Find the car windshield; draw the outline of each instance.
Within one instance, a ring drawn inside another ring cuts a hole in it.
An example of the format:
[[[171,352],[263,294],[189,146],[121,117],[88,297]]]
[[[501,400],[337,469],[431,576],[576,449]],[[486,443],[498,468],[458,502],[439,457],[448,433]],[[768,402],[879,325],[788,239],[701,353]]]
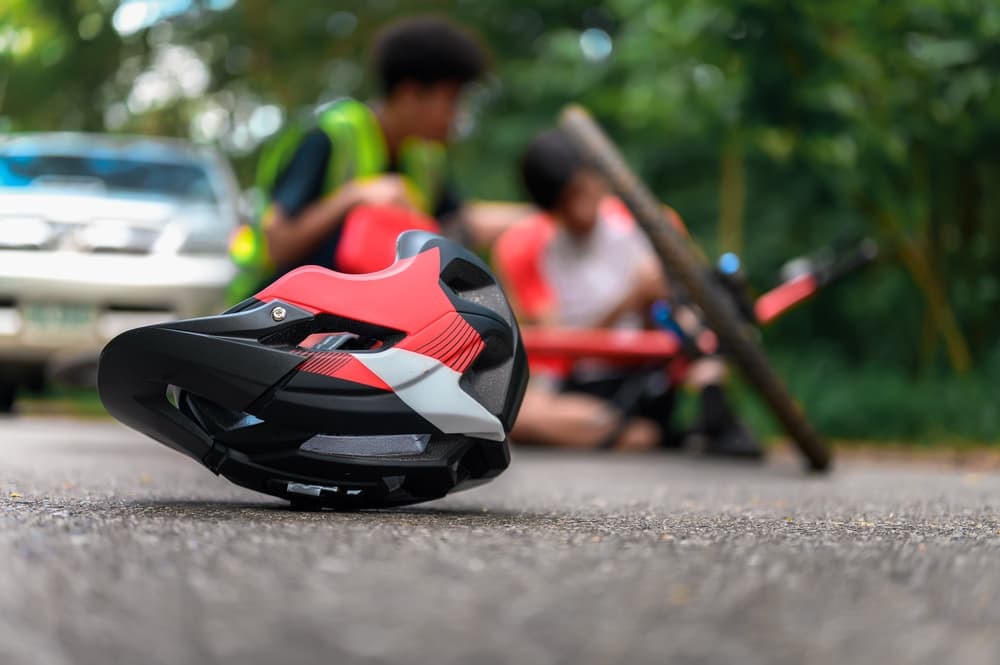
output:
[[[137,160],[116,157],[13,153],[0,153],[0,187],[25,187],[52,184],[103,184],[105,189],[188,199],[212,203],[216,200],[209,179],[204,169],[194,163]]]

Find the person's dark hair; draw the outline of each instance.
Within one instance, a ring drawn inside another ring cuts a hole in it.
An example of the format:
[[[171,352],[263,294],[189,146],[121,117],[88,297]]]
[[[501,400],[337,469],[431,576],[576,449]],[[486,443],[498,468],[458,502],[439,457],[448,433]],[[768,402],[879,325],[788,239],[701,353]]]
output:
[[[533,202],[544,210],[552,210],[557,207],[559,199],[569,182],[579,171],[590,168],[589,164],[564,133],[556,128],[539,133],[534,137],[525,150],[520,159],[520,168],[523,184]]]
[[[446,18],[438,16],[425,16],[398,20],[382,28],[375,38],[371,56],[373,68],[380,80],[383,94],[390,95],[401,82],[412,81],[427,85],[443,82],[467,83],[480,78],[488,67],[489,55],[479,39],[471,32]]]

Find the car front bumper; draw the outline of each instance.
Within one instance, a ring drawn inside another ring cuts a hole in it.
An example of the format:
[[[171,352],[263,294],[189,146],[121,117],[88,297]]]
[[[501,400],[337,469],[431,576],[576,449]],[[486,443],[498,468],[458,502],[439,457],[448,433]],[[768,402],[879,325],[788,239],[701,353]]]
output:
[[[0,255],[0,364],[20,364],[92,362],[106,342],[125,329],[176,319],[218,313],[224,306],[225,289],[236,271],[226,256],[133,255],[1,250]]]

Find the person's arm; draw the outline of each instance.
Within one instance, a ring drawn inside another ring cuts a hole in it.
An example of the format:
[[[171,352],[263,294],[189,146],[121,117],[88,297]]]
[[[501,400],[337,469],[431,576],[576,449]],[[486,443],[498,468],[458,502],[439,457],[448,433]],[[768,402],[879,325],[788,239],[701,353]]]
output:
[[[462,207],[459,213],[466,237],[475,249],[488,249],[493,245],[503,232],[520,220],[532,214],[536,209],[530,204],[518,202],[484,201],[468,201]]]
[[[306,256],[340,224],[350,209],[361,204],[412,207],[407,197],[406,189],[399,175],[387,174],[363,181],[351,181],[331,195],[313,202],[294,215],[288,213],[280,201],[275,201],[272,217],[264,230],[270,256],[276,265],[288,265]]]
[[[361,181],[350,181],[330,195],[324,196],[326,175],[333,148],[329,137],[320,128],[314,128],[306,134],[287,165],[278,177],[270,196],[272,205],[269,215],[263,222],[264,235],[271,261],[278,266],[293,265],[307,256],[333,231],[352,207],[361,203],[410,206],[402,181],[398,175],[386,175]]]

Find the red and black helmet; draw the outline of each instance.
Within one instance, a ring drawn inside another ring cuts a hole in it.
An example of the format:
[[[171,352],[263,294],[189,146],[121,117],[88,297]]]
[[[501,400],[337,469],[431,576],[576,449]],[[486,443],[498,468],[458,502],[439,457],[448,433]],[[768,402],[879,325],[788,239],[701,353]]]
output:
[[[129,330],[112,340],[102,352],[98,380],[100,396],[108,411],[122,422],[193,458],[239,485],[305,505],[351,507],[402,505],[437,498],[451,491],[487,481],[508,467],[507,436],[519,408],[527,380],[525,354],[517,324],[497,280],[479,258],[451,241],[423,231],[410,231],[398,237],[396,263],[378,272],[351,276],[311,265],[290,272],[254,296],[218,316],[179,321]]]

